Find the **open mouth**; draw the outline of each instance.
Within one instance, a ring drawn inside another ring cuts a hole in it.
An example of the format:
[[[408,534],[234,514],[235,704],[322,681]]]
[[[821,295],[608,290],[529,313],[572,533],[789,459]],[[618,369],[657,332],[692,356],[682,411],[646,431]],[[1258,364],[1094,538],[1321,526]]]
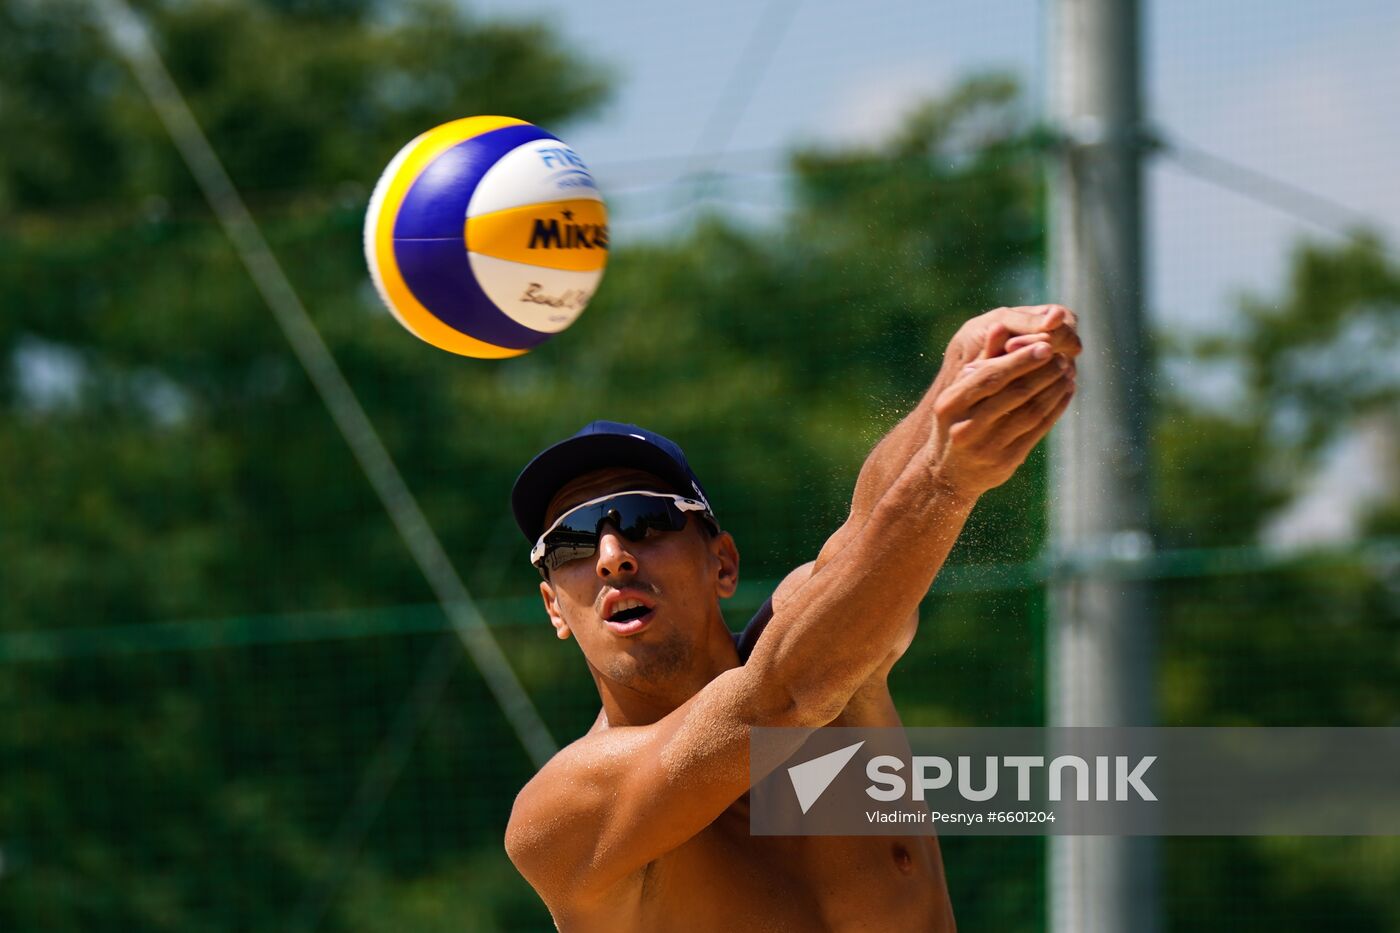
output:
[[[639,631],[646,626],[654,614],[654,609],[643,604],[638,600],[624,600],[605,620],[607,625],[614,633],[623,635],[632,634]]]

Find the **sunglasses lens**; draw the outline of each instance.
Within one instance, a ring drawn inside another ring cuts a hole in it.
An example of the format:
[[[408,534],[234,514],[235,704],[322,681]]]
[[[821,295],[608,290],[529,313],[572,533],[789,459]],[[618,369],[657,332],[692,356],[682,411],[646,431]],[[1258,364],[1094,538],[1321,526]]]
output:
[[[684,516],[667,500],[651,499],[640,503],[626,503],[612,510],[609,516],[614,522],[622,536],[631,541],[641,541],[650,529],[676,531],[684,526]]]
[[[686,516],[670,499],[636,494],[621,496],[578,509],[566,515],[559,525],[545,537],[545,551],[542,561],[549,569],[554,570],[571,561],[591,556],[596,553],[600,527],[606,521],[612,521],[622,536],[630,541],[641,541],[650,529],[673,531],[684,528]]]
[[[596,552],[597,537],[596,533],[582,533],[561,529],[550,535],[546,542],[546,549],[543,561],[552,570],[568,562],[590,556]]]

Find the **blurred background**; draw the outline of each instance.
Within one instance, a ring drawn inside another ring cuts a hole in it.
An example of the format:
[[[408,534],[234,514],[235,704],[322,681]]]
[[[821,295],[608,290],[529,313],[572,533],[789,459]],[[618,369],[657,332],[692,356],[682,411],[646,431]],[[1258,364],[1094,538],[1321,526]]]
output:
[[[506,497],[515,473],[536,450],[598,416],[645,424],[680,441],[741,548],[745,584],[725,609],[735,627],[840,524],[863,455],[921,395],[959,322],[990,307],[1047,301],[1047,13],[1038,0],[655,4],[542,0],[140,0],[154,45],[349,382],[554,742],[572,741],[597,715],[596,695],[574,644],[553,639]],[[550,919],[501,848],[510,803],[535,766],[301,366],[93,4],[76,0],[0,0],[0,780],[0,930],[541,931]],[[1144,210],[1153,552],[1132,571],[1151,591],[1157,652],[1148,691],[1162,725],[1400,726],[1400,206],[1399,7],[1387,2],[1143,2],[1144,110],[1152,131]],[[369,188],[398,147],[429,126],[479,112],[518,115],[561,135],[591,162],[612,213],[613,253],[599,297],[570,331],[519,360],[458,359],[411,338],[377,301],[359,244]],[[986,497],[924,608],[921,633],[893,677],[907,725],[1039,725],[1047,720],[1048,510],[1055,498],[1042,449],[1009,485]],[[1400,930],[1400,840],[1380,838],[1164,839],[1157,924],[1168,930]],[[963,930],[1047,930],[1044,839],[945,839],[948,882]]]

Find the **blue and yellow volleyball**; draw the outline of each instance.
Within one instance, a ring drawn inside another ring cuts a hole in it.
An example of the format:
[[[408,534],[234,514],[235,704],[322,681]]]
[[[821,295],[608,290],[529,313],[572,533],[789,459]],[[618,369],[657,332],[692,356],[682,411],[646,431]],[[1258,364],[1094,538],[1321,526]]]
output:
[[[607,213],[592,174],[578,154],[554,136],[525,121],[508,117],[478,116],[445,123],[418,136],[397,153],[376,184],[366,217],[364,241],[369,270],[380,296],[400,323],[419,338],[441,349],[475,358],[503,358],[521,355],[570,326],[583,311],[602,278],[608,252]]]

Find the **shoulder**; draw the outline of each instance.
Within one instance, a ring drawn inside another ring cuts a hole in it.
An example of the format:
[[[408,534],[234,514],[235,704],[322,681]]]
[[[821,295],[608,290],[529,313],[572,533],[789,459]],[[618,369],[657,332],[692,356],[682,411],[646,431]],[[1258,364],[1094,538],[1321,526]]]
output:
[[[560,818],[575,807],[573,803],[579,792],[589,794],[594,787],[606,778],[602,765],[606,760],[605,749],[627,730],[601,729],[596,722],[590,731],[556,753],[522,788],[514,801],[506,834],[507,849],[514,858],[517,853],[527,854],[542,842],[545,836],[568,827]]]
[[[589,763],[596,757],[595,740],[612,730],[590,732],[559,751],[522,788],[514,801],[505,834],[505,847],[510,858],[520,872],[540,891],[551,879],[551,865],[559,865],[561,860],[548,858],[550,852],[563,853],[573,850],[587,829],[576,816],[590,805],[602,777]]]
[[[518,870],[549,901],[549,891],[577,890],[582,879],[573,875],[592,863],[609,803],[618,796],[627,762],[635,758],[637,747],[647,742],[650,726],[600,728],[596,721],[593,729],[558,752],[525,785],[515,799],[505,833],[505,849]]]

